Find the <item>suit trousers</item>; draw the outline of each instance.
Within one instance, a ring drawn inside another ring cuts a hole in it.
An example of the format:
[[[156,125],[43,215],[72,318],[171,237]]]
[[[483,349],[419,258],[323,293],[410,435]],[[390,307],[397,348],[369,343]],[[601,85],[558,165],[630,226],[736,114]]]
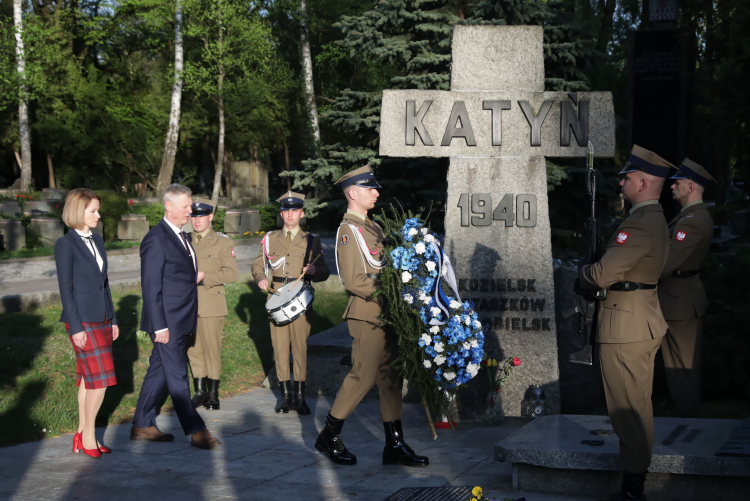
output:
[[[599,344],[599,356],[608,411],[613,428],[619,439],[621,464],[628,473],[638,474],[646,472],[651,462],[654,434],[653,408],[651,399],[653,386],[654,360],[661,343],[661,338],[638,342],[617,344]]]
[[[353,338],[352,349],[352,368],[345,379],[337,395],[330,413],[335,419],[346,419],[368,392],[374,384],[378,385],[380,403],[381,421],[386,422],[400,420],[402,415],[402,397],[403,379],[391,365],[396,355],[396,342],[381,326],[361,320],[348,319],[349,334]]]
[[[307,365],[307,342],[311,329],[309,317],[312,311],[310,308],[307,312],[289,324],[282,326],[277,326],[271,322],[270,327],[276,370],[279,381],[290,381],[290,366],[289,362],[290,344],[294,364],[293,371],[295,381],[305,381]]]
[[[197,320],[197,325],[195,337],[189,341],[187,353],[189,359],[193,377],[198,378],[207,377],[215,380],[219,380],[221,375],[221,357],[222,335],[225,317],[199,317]]]
[[[149,427],[154,425],[156,408],[168,392],[185,435],[194,434],[207,428],[199,413],[192,407],[187,370],[187,334],[178,335],[174,332],[170,332],[169,343],[155,343],[149,361],[149,365],[138,400],[134,416],[133,424],[137,427]],[[153,342],[155,334],[150,334]]]
[[[703,317],[684,320],[666,320],[670,328],[661,343],[661,347],[670,394],[673,400],[679,416],[685,418],[691,418],[696,417],[700,394],[700,380],[703,326]]]

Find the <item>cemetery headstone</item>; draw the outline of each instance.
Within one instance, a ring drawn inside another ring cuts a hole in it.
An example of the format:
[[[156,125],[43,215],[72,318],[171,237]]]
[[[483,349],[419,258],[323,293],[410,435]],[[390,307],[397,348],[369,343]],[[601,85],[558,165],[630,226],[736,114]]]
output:
[[[48,213],[52,212],[52,208],[56,205],[60,205],[54,203],[54,201],[51,202],[44,200],[40,201],[27,201],[25,204],[25,210],[29,211],[34,210],[42,211],[43,212]]]
[[[461,298],[474,301],[487,332],[485,347],[491,356],[502,359],[516,356],[522,360],[503,392],[503,410],[507,416],[520,416],[525,392],[530,385],[543,385],[548,413],[560,413],[560,395],[553,278],[545,157],[583,157],[590,140],[598,157],[614,156],[614,109],[610,92],[565,93],[544,91],[543,27],[537,26],[456,26],[453,31],[451,90],[384,90],[381,112],[380,155],[395,157],[450,157],[445,224],[446,237],[445,248],[451,257]],[[484,395],[475,395],[468,406],[481,407],[484,402]]]
[[[118,239],[128,241],[139,241],[143,239],[150,229],[148,221],[145,215],[132,213],[123,215],[118,223]]]
[[[0,213],[13,217],[19,217],[22,213],[19,204],[16,202],[7,202],[3,203],[0,203]]]
[[[224,222],[224,230],[223,232],[231,236],[239,234],[240,230],[240,224],[242,215],[245,211],[238,209],[231,209],[226,211]]]
[[[40,237],[42,245],[47,246],[54,246],[56,241],[64,235],[63,222],[57,218],[42,216],[33,216],[30,221],[30,229],[38,233]]]
[[[59,190],[52,188],[46,188],[42,190],[40,198],[42,200],[62,200],[63,198],[62,194]]]
[[[20,221],[11,219],[0,219],[0,250],[5,251],[20,250],[26,247],[26,239],[25,230],[22,223]]]
[[[261,218],[259,210],[255,209],[245,210],[241,217],[240,223],[239,234],[244,235],[247,231],[252,235],[260,231],[261,227]]]

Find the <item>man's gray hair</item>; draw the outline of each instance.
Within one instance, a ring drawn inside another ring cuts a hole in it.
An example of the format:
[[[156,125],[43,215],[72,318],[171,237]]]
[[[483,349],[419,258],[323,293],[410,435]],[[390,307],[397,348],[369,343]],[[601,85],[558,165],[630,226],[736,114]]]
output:
[[[181,195],[187,195],[192,198],[192,193],[191,189],[185,186],[178,183],[173,183],[167,187],[164,193],[163,200],[165,204],[167,200],[174,203],[175,199]]]

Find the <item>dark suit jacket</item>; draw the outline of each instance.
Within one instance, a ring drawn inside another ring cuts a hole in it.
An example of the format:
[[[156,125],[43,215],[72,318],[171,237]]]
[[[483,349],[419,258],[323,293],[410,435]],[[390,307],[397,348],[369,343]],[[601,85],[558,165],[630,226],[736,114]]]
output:
[[[152,334],[167,327],[170,331],[170,336],[187,335],[196,331],[198,302],[197,297],[197,274],[192,261],[181,240],[170,227],[163,219],[147,233],[140,246],[141,268],[141,280],[143,303],[141,322],[141,330]],[[186,238],[190,246],[190,236]]]
[[[71,229],[65,236],[57,240],[55,247],[55,256],[59,287],[63,310],[60,321],[69,323],[71,335],[85,330],[81,322],[102,322],[106,319],[112,321],[115,326],[117,322],[107,276],[108,264],[102,236],[93,234],[96,247],[103,260],[103,267],[100,271],[95,258],[90,249],[75,230]]]

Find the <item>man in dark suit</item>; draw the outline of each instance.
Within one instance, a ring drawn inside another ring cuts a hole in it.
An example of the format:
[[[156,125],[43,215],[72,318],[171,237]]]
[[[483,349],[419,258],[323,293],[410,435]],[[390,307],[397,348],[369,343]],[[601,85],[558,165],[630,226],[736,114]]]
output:
[[[185,435],[192,435],[191,444],[202,449],[211,449],[222,443],[212,437],[204,422],[191,403],[187,369],[187,339],[196,332],[197,318],[197,284],[203,280],[203,272],[197,271],[197,261],[189,237],[180,229],[188,222],[192,209],[191,189],[179,184],[172,184],[166,190],[164,196],[165,217],[144,238],[140,247],[143,306],[141,322],[141,330],[149,333],[154,344],[149,366],[139,397],[131,431],[131,440],[170,441],[174,439],[173,435],[163,433],[154,426],[155,409],[168,390]]]

